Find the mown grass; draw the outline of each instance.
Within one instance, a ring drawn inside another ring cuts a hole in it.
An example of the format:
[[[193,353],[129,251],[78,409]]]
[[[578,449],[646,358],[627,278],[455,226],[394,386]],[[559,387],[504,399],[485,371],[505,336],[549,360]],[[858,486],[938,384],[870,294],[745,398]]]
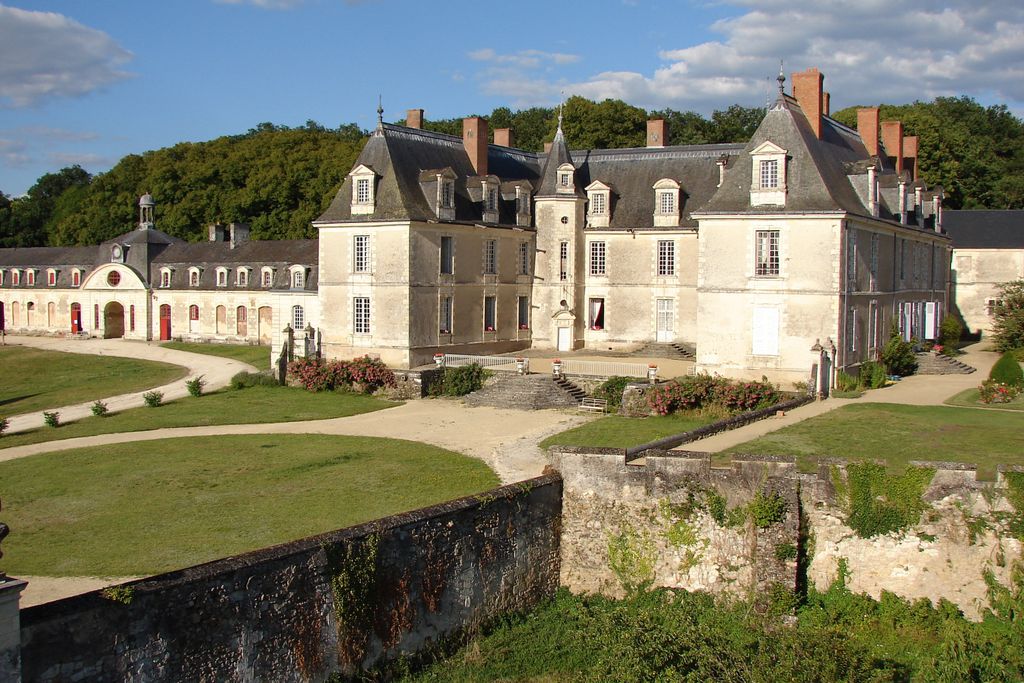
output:
[[[573,446],[586,446],[616,448],[626,448],[650,442],[654,440],[688,431],[715,421],[720,417],[695,413],[677,413],[666,416],[655,416],[640,418],[631,418],[619,416],[611,416],[600,418],[549,437],[540,443],[541,448],[549,448],[556,445]]]
[[[65,406],[121,394],[135,392],[173,382],[187,374],[187,369],[172,364],[101,355],[65,353],[12,345],[0,347],[0,367],[4,368],[0,386],[0,415],[9,416]]]
[[[305,421],[344,417],[388,408],[401,404],[360,394],[337,392],[314,393],[295,387],[256,386],[240,389],[225,389],[196,397],[186,397],[164,404],[157,408],[140,407],[101,417],[90,417],[56,428],[43,427],[0,437],[0,449],[41,442],[94,435],[177,427]]]
[[[1024,411],[1024,394],[1020,395],[1010,402],[1003,404],[985,404],[980,401],[980,394],[978,388],[971,388],[963,391],[946,400],[945,405],[992,409]]]
[[[251,365],[261,371],[270,367],[270,346],[255,345],[220,344],[181,342],[166,342],[161,344],[161,347],[175,350],[218,356],[240,361]]]
[[[865,403],[849,405],[798,423],[728,449],[719,455],[725,457],[732,454],[785,455],[796,456],[802,469],[812,468],[816,459],[822,457],[884,460],[893,471],[901,470],[912,460],[932,460],[974,463],[979,464],[979,477],[993,478],[997,464],[1024,464],[1024,419],[1013,413],[938,406],[907,406],[892,404]]]
[[[30,457],[0,463],[4,497],[4,520],[15,531],[4,543],[3,568],[12,574],[55,576],[74,575],[133,576],[170,570],[343,527],[493,488],[500,481],[483,462],[429,445],[393,439],[316,435],[250,435],[171,439],[99,447]]]

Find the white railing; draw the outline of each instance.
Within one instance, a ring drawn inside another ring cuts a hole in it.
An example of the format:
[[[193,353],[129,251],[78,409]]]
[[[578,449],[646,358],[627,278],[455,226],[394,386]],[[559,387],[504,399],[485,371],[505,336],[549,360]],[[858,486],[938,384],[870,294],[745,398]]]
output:
[[[443,362],[443,366],[448,367],[458,367],[473,364],[477,364],[486,369],[491,370],[516,372],[520,370],[515,357],[501,356],[485,356],[454,354],[444,354]]]
[[[649,377],[649,364],[564,359],[562,363],[561,372],[566,375],[579,375],[603,377],[619,376],[641,378],[645,379]]]

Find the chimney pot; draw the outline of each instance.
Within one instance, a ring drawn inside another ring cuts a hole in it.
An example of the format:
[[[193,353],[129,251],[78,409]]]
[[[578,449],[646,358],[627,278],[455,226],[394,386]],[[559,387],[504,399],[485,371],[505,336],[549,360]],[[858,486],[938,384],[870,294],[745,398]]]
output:
[[[830,93],[824,92],[822,96],[823,98],[823,115],[830,116]]]
[[[822,134],[822,122],[823,102],[822,92],[823,76],[817,68],[811,67],[805,71],[792,74],[793,95],[807,119],[816,137],[821,140]]]
[[[407,112],[406,126],[410,128],[421,129],[423,124],[424,116],[424,109],[409,109]]]
[[[898,121],[885,121],[881,123],[881,132],[882,144],[888,157],[892,160],[897,173],[902,172],[904,166],[903,143],[903,132],[902,123]]]
[[[857,109],[857,130],[866,148],[869,157],[879,156],[879,107],[871,107]]]
[[[512,130],[509,128],[499,128],[494,130],[494,144],[497,145],[507,147],[514,147]]]
[[[667,123],[662,119],[647,120],[647,147],[664,147],[667,143]]]
[[[548,154],[553,146],[553,142],[545,142],[544,145],[544,154]]]
[[[903,138],[903,154],[905,161],[905,166],[911,174],[912,180],[918,180],[918,162],[919,140],[918,136],[907,136]]]
[[[477,176],[487,175],[488,131],[488,125],[486,120],[480,117],[468,117],[463,120],[463,142],[470,161],[475,170]]]

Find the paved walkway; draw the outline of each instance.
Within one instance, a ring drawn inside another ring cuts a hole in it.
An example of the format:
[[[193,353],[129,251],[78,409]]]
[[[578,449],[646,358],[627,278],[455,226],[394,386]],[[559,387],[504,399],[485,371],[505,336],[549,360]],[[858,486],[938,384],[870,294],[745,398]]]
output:
[[[790,411],[784,416],[767,419],[681,446],[684,450],[714,453],[722,451],[807,419],[853,403],[889,403],[905,405],[942,405],[944,401],[965,390],[977,387],[988,375],[999,354],[981,349],[977,344],[965,349],[965,353],[957,359],[975,368],[977,372],[966,375],[916,375],[905,378],[886,388],[868,391],[859,399],[830,398],[812,403]]]
[[[102,398],[112,412],[143,406],[142,394],[152,390],[162,391],[165,402],[189,395],[185,383],[187,379],[202,375],[206,383],[206,390],[212,391],[227,385],[233,375],[241,371],[257,370],[246,363],[216,356],[173,350],[161,346],[159,342],[146,342],[117,339],[70,339],[51,337],[7,336],[7,344],[32,347],[51,351],[124,357],[133,359],[163,362],[188,368],[188,376],[171,383],[137,392]],[[43,411],[9,417],[8,434],[44,426]],[[94,401],[59,408],[62,422],[74,421],[91,415],[91,406]]]

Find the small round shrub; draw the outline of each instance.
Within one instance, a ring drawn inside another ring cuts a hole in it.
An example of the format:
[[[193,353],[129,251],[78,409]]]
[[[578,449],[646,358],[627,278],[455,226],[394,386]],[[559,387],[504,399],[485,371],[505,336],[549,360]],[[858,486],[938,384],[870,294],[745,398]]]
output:
[[[895,328],[881,353],[881,359],[889,374],[903,377],[911,375],[917,370],[918,364],[911,343],[903,340]]]
[[[206,382],[201,375],[197,377],[186,381],[186,387],[190,395],[194,397],[198,397],[202,395]]]
[[[91,406],[91,411],[94,416],[101,417],[107,415],[109,411],[108,405],[104,402],[100,400],[96,400]]]
[[[442,394],[449,396],[462,396],[481,389],[488,373],[478,364],[471,364],[454,368],[446,368],[442,385]]]
[[[233,375],[230,381],[232,389],[241,389],[256,386],[281,386],[276,378],[270,375],[263,373],[252,373],[243,371]]]
[[[151,391],[143,394],[143,398],[145,406],[153,408],[158,407],[161,405],[163,397],[163,393],[158,391]]]
[[[1024,386],[1024,372],[1013,351],[1007,351],[1001,356],[993,366],[989,375],[989,379],[997,383],[1009,386],[1020,387]]]
[[[859,380],[861,386],[872,389],[880,388],[885,386],[886,378],[886,374],[884,366],[874,361],[866,361],[860,365]]]
[[[56,428],[60,426],[60,413],[56,411],[51,412],[43,412],[44,423],[48,426],[52,428]]]
[[[2,436],[4,432],[8,429],[9,425],[9,420],[5,417],[0,417],[0,436]]]
[[[939,336],[939,343],[942,347],[941,353],[952,356],[958,353],[959,342],[963,332],[963,326],[958,318],[952,315],[949,315],[945,317],[940,325]]]
[[[617,411],[621,405],[624,390],[629,383],[634,380],[628,377],[618,376],[612,376],[596,388],[593,392],[594,398],[604,399],[610,411]]]

